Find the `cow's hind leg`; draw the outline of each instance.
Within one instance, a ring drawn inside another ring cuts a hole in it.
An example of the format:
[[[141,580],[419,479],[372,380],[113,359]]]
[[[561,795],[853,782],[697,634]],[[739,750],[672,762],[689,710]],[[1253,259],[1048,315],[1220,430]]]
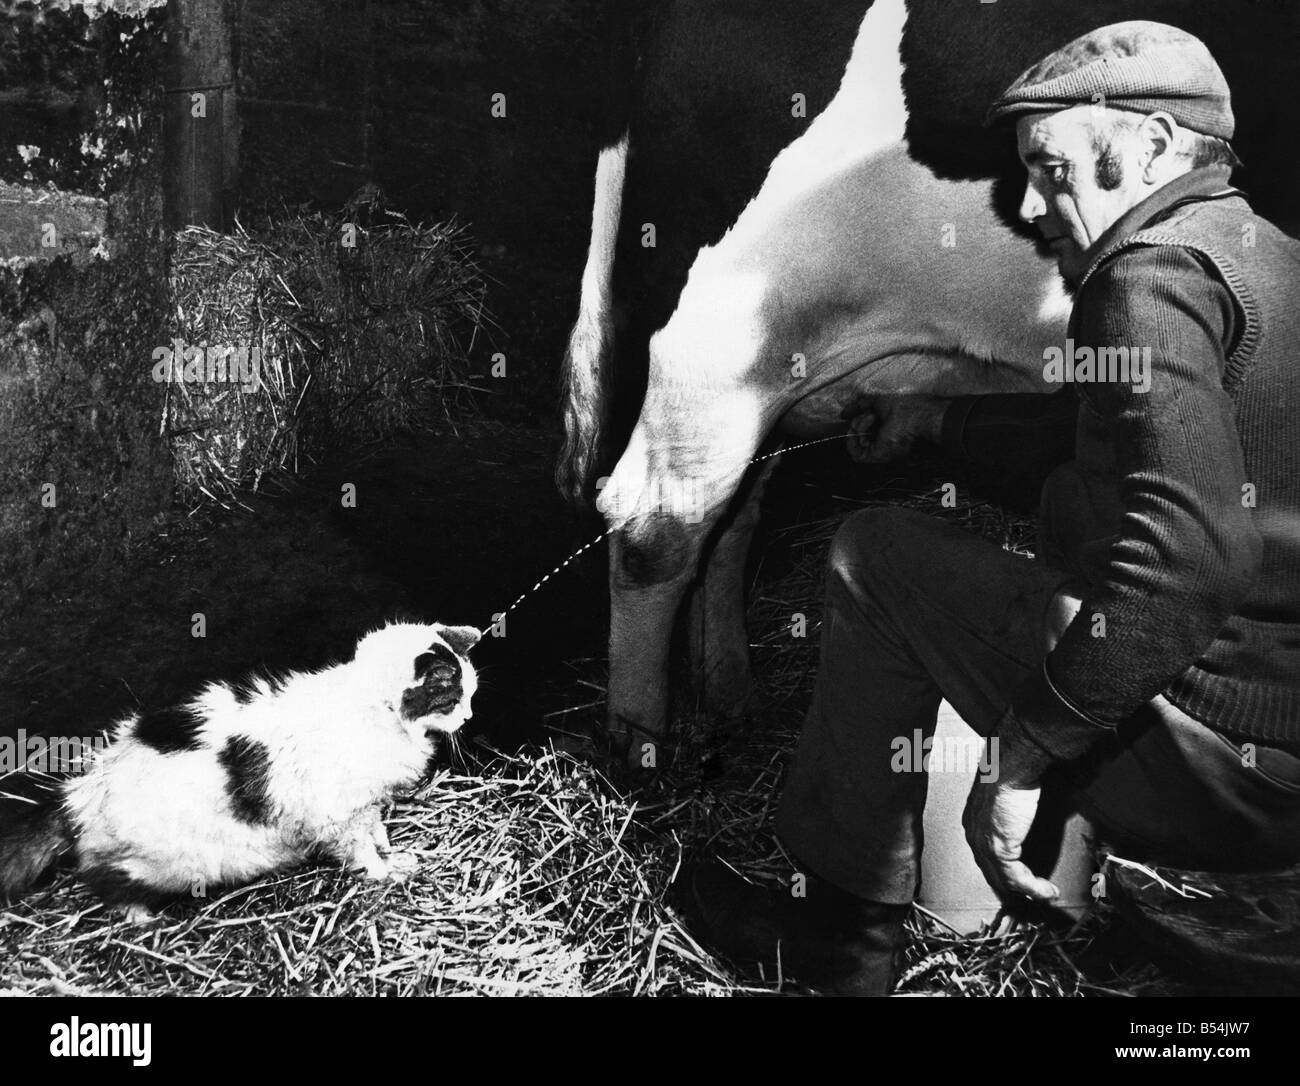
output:
[[[770,455],[750,469],[717,531],[701,576],[691,589],[689,629],[692,667],[705,712],[731,721],[744,716],[753,691],[746,618],[745,568],[761,512],[761,498],[780,457]]]

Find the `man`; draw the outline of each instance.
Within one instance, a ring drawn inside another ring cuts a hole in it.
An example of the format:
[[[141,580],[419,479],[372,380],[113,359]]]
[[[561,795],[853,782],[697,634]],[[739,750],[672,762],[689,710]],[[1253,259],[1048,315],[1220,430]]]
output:
[[[1047,354],[1045,376],[1064,382],[1061,392],[1040,396],[877,401],[857,438],[871,457],[927,435],[978,461],[1051,449],[1062,418],[1074,426],[1073,461],[1056,468],[1043,491],[1039,557],[1030,562],[915,511],[870,511],[848,519],[831,545],[820,665],[809,715],[777,817],[777,831],[804,878],[805,896],[751,886],[717,863],[699,867],[687,878],[687,904],[714,945],[735,959],[775,961],[778,944],[786,973],[830,991],[881,995],[891,989],[903,922],[917,888],[925,775],[893,772],[891,740],[933,730],[941,696],[1000,748],[999,778],[975,783],[964,816],[969,844],[989,882],[1006,898],[1053,899],[1057,890],[1020,860],[1045,773],[1063,774],[1079,805],[1118,853],[1148,862],[1213,870],[1276,868],[1300,861],[1300,253],[1300,246],[1257,216],[1230,182],[1234,122],[1226,80],[1202,42],[1168,25],[1130,21],[1087,33],[1026,72],[992,105],[990,124],[1013,126],[1028,180],[1020,215],[1039,229],[1076,293],[1068,343]],[[1060,635],[1045,657],[1045,633]]]

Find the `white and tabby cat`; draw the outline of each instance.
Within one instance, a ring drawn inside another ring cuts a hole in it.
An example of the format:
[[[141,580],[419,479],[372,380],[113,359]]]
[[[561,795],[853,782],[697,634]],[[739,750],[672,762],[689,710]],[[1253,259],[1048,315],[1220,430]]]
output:
[[[473,627],[392,623],[361,638],[351,662],[279,678],[255,676],[243,684],[210,684],[184,707],[131,716],[114,727],[110,744],[83,773],[62,783],[48,801],[0,828],[0,897],[16,897],[70,850],[80,877],[105,901],[126,907],[130,919],[146,919],[149,906],[200,888],[240,884],[324,854],[370,878],[401,878],[415,866],[412,856],[390,853],[379,805],[399,790],[417,782],[435,748],[437,733],[452,735],[468,718],[478,678],[466,655],[480,635]]]

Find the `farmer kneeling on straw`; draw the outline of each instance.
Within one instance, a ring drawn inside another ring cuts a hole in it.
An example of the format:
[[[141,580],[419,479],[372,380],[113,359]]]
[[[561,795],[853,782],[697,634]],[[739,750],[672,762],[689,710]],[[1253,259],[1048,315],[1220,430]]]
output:
[[[1220,872],[1282,868],[1300,859],[1300,246],[1256,214],[1232,185],[1234,119],[1226,79],[1202,41],[1163,23],[1128,22],[1097,29],[1057,51],[1019,77],[990,108],[989,124],[1012,123],[1029,181],[1019,215],[1039,229],[1076,294],[1068,341],[1045,354],[1046,376],[1063,387],[1048,394],[872,401],[858,441],[869,457],[927,436],[976,461],[997,463],[1000,454],[1073,427],[1073,441],[1043,490],[1039,555],[1032,562],[913,510],[859,512],[842,526],[831,547],[820,663],[812,703],[777,818],[778,834],[807,880],[806,897],[750,885],[718,861],[690,870],[684,890],[701,935],[734,960],[776,962],[778,942],[786,975],[839,993],[888,994],[909,906],[917,890],[926,774],[893,772],[894,738],[933,733],[941,697],[1000,748],[998,779],[975,781],[964,815],[967,839],[985,876],[1004,898],[1053,899],[1057,890],[1019,859],[1047,771],[1065,775],[1078,805],[1119,854],[1144,862]],[[1055,625],[1059,638],[1045,657],[1044,630]]]

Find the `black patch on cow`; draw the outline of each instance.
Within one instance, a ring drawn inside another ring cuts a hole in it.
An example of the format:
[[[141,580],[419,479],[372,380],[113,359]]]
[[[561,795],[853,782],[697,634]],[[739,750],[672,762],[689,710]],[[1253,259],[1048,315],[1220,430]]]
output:
[[[436,643],[415,659],[414,676],[420,683],[403,691],[401,706],[401,717],[410,720],[419,719],[434,714],[447,714],[458,704],[463,693],[461,664],[455,654],[445,645]]]
[[[141,904],[150,907],[172,901],[179,895],[164,893],[146,883],[131,877],[121,868],[111,863],[100,863],[79,870],[78,874],[90,889],[104,902],[115,905]]]
[[[249,824],[266,824],[270,821],[269,780],[269,751],[264,744],[243,736],[231,736],[218,754],[218,760],[225,770],[227,777],[226,789],[231,801],[234,817]]]
[[[612,383],[603,438],[589,466],[589,481],[611,470],[639,418],[647,381],[650,337],[671,317],[700,247],[718,242],[762,187],[773,159],[825,109],[837,92],[868,0],[802,0],[798,3],[763,0],[731,0],[726,4],[674,3],[611,5],[610,76],[602,90],[612,115],[601,124],[601,143],[611,146],[628,128],[631,148],[622,199],[613,288],[616,329],[608,370]],[[794,88],[806,96],[807,116],[797,118],[789,107]],[[656,224],[657,246],[648,250],[642,245],[642,223]]]
[[[137,719],[132,734],[140,742],[163,754],[197,750],[202,747],[201,734],[202,720],[189,710],[175,707],[145,712]]]

